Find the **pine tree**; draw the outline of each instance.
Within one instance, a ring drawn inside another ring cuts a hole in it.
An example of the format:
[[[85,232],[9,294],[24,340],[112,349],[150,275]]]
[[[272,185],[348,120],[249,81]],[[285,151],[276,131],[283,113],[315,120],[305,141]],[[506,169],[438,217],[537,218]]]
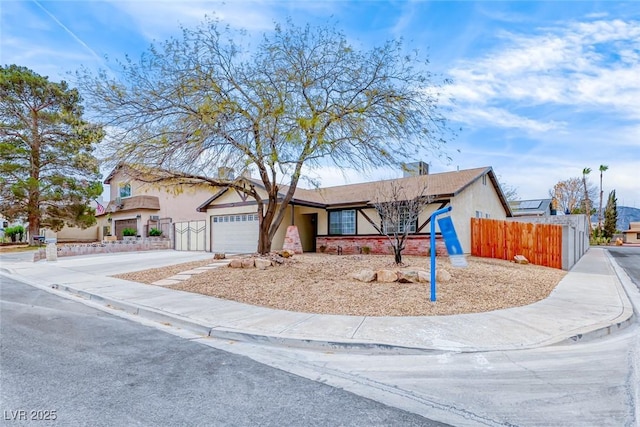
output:
[[[604,215],[604,236],[611,239],[616,232],[616,226],[618,217],[617,210],[617,202],[615,190],[612,190],[609,195]]]
[[[67,82],[54,83],[24,67],[11,65],[0,68],[0,210],[7,219],[27,219],[31,236],[38,235],[41,226],[58,231],[66,224],[74,226],[86,227],[95,224],[94,212],[87,204],[102,193],[98,161],[93,154],[95,146],[102,139],[103,133],[102,129],[83,120],[82,100],[77,90],[68,87]]]

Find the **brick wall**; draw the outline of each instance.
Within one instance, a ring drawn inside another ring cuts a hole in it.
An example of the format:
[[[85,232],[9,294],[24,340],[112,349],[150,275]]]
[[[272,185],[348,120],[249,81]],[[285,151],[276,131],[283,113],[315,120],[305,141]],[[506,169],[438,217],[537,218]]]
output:
[[[340,245],[343,254],[358,254],[363,246],[368,246],[373,254],[392,254],[391,244],[386,236],[324,236],[316,238],[316,247],[318,252],[320,252],[320,246],[326,246],[325,253],[336,253]],[[420,235],[418,236],[409,236],[405,242],[405,249],[402,255],[417,255],[424,256],[428,255],[428,250],[430,246],[430,236]],[[436,254],[439,256],[447,256],[446,247],[441,236],[436,236]]]
[[[108,242],[85,244],[57,244],[57,256],[60,257],[98,254],[154,250],[172,249],[171,241],[168,239],[140,239],[127,241],[121,240]],[[42,247],[34,255],[34,262],[41,260],[46,259],[46,248]]]

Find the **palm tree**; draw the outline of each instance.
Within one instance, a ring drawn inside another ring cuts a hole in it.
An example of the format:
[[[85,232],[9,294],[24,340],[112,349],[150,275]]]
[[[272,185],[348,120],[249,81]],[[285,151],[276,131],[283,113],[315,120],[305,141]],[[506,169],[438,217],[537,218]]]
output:
[[[590,238],[592,225],[591,224],[591,216],[590,211],[589,198],[587,186],[587,182],[586,178],[589,173],[591,172],[591,168],[584,168],[582,173],[583,175],[584,196],[585,210],[587,216],[589,228],[588,232]]]
[[[598,229],[601,230],[602,228],[602,221],[603,217],[602,213],[603,193],[602,183],[603,179],[603,172],[608,170],[608,166],[606,165],[600,165],[599,169],[600,173],[600,199],[598,217]]]

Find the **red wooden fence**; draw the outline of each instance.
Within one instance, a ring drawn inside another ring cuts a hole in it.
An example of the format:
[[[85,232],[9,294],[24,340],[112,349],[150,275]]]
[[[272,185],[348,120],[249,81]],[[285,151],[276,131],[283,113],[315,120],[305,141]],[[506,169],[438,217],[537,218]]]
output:
[[[549,224],[536,224],[512,221],[506,221],[487,219],[471,218],[471,254],[475,256],[511,260],[517,255],[523,255],[533,264],[562,269],[562,226]]]

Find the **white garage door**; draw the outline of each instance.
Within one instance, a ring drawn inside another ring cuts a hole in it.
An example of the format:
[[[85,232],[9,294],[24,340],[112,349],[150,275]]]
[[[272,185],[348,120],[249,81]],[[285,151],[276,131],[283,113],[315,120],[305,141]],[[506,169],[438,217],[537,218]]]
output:
[[[253,253],[257,251],[258,238],[259,234],[258,221],[258,215],[251,213],[249,214],[221,215],[212,217],[212,252],[219,253]]]

